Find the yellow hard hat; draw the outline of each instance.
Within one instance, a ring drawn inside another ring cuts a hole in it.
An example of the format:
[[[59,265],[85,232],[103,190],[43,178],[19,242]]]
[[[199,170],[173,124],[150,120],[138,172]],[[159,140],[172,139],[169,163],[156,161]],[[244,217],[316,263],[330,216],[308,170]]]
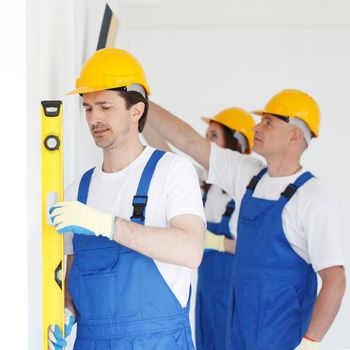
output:
[[[115,88],[124,87],[128,87],[132,84],[141,84],[149,96],[150,92],[150,89],[146,81],[145,74],[142,67],[136,58],[129,53],[123,50],[115,48],[106,48],[96,51],[84,65],[76,82],[76,89],[66,94],[68,95],[75,94],[81,94]]]
[[[252,111],[252,113],[262,116],[264,113],[273,114],[290,118],[296,117],[302,120],[307,124],[313,135],[315,137],[319,136],[320,120],[320,111],[318,106],[314,99],[303,91],[291,89],[287,89],[282,91],[271,98],[263,110]]]
[[[202,117],[201,119],[208,124],[212,121],[219,123],[235,131],[242,133],[246,138],[248,142],[249,153],[251,152],[253,141],[254,135],[253,128],[255,124],[254,120],[250,114],[244,110],[240,108],[229,108],[222,111],[216,115],[212,118],[208,117]]]

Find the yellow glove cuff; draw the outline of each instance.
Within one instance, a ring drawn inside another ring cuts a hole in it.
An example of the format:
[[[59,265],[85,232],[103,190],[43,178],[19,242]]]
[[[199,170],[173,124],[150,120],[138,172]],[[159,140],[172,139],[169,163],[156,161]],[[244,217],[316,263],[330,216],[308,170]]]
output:
[[[115,218],[115,216],[111,214],[107,213],[102,213],[101,211],[101,218],[99,222],[98,223],[99,227],[100,228],[96,229],[96,234],[100,234],[105,236],[112,240],[114,239]]]
[[[295,350],[318,350],[320,346],[320,343],[318,342],[314,342],[309,340],[305,338],[303,338],[301,342]]]
[[[225,252],[224,242],[225,236],[223,235],[217,235],[207,230],[205,234],[205,249],[209,249],[216,250],[220,252]]]

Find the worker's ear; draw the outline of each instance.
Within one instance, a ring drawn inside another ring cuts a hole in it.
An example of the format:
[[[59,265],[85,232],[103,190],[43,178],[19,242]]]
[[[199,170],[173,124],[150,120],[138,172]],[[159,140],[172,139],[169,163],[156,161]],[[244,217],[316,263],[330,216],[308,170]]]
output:
[[[130,110],[131,110],[131,115],[132,121],[137,122],[142,116],[144,112],[145,108],[145,104],[142,102],[138,102],[132,106]]]
[[[292,126],[291,132],[291,136],[290,140],[291,144],[295,145],[299,145],[302,141],[303,143],[304,138],[303,131],[302,133],[301,129],[295,126]]]

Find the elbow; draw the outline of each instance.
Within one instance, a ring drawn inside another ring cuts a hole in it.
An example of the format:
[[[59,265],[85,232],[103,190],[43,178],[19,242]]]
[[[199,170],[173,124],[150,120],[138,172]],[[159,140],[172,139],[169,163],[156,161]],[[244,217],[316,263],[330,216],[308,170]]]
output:
[[[201,239],[196,241],[193,245],[188,255],[187,266],[188,267],[192,269],[197,269],[201,263],[203,257],[204,247],[204,235],[202,234],[198,237],[201,237]]]
[[[344,272],[341,276],[340,281],[339,279],[340,288],[342,292],[342,296],[343,295],[345,294],[346,286],[346,281],[345,270]]]
[[[346,281],[345,272],[344,275],[340,276],[339,277],[336,282],[335,285],[335,293],[338,295],[339,303],[341,303],[345,294],[346,288]]]
[[[321,276],[322,282],[322,288],[331,289],[337,294],[340,299],[344,296],[346,288],[346,281],[345,270],[343,266],[335,266],[326,269],[327,274],[323,274],[323,276]]]
[[[203,255],[203,249],[199,250],[192,254],[191,258],[188,262],[188,267],[192,269],[197,269],[201,263]]]
[[[339,267],[338,271],[339,271],[336,275],[336,280],[332,283],[337,286],[337,288],[342,295],[344,295],[346,287],[346,279],[345,270],[343,267]]]

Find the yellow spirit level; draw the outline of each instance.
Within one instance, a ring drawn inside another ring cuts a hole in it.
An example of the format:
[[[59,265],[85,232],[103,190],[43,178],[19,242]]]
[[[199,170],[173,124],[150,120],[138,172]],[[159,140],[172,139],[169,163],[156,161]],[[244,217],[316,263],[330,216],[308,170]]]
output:
[[[52,324],[58,324],[63,334],[64,330],[64,295],[63,260],[64,256],[63,247],[63,235],[58,234],[53,226],[48,212],[51,206],[57,202],[63,200],[63,167],[62,156],[63,152],[62,147],[62,101],[41,101],[41,108],[42,138],[41,150],[42,156],[42,281],[43,303],[43,350],[48,350],[48,327]]]

